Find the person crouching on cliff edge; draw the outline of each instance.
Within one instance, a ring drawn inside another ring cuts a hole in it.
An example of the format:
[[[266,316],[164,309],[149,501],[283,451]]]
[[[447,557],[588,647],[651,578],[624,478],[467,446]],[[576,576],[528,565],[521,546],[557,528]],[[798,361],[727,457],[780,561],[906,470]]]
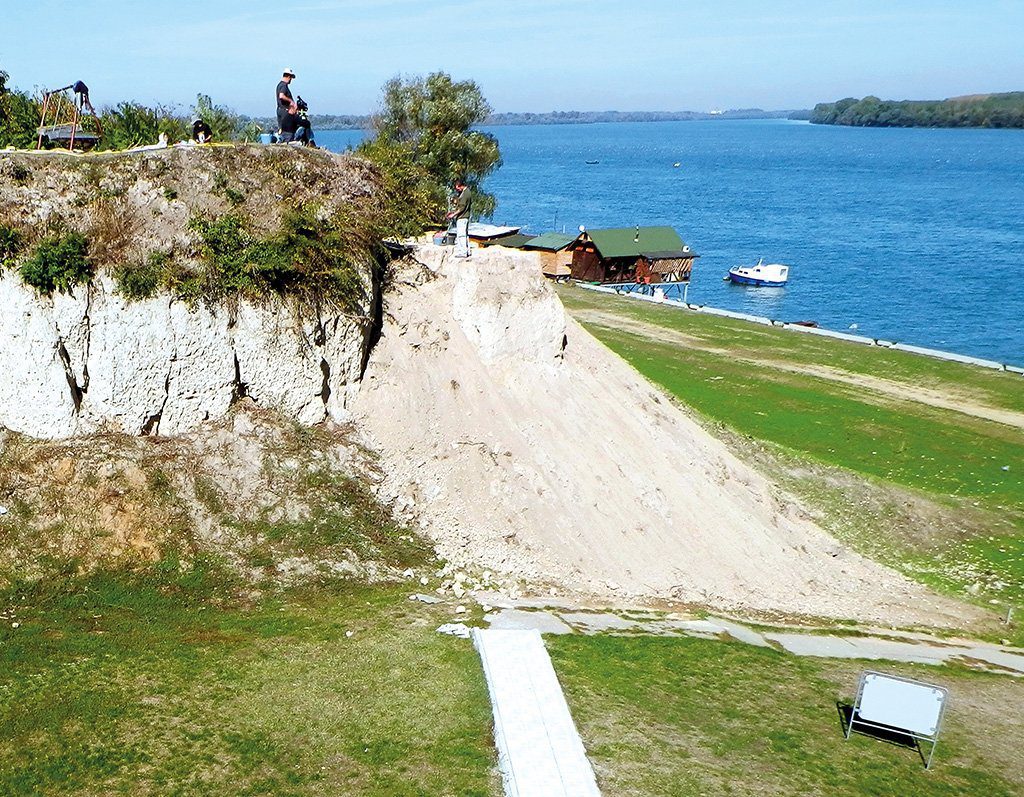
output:
[[[463,179],[455,179],[454,186],[456,193],[455,206],[447,216],[449,220],[454,219],[456,226],[455,257],[463,258],[470,257],[468,233],[468,228],[472,207],[472,192]]]

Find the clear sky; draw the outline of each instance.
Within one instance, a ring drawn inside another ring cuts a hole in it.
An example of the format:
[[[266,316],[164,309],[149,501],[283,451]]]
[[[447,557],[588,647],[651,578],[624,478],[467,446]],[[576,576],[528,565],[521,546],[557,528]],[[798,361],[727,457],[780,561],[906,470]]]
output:
[[[811,107],[815,102],[874,93],[884,98],[939,98],[961,94],[1024,89],[1024,0],[521,0],[517,2],[426,0],[174,0],[157,3],[146,0],[0,0],[0,64],[18,88],[53,87],[84,79],[99,106],[127,99],[188,106],[200,91],[244,113],[269,116],[273,111],[273,89],[283,67],[292,67],[298,76],[293,88],[309,102],[313,113],[366,113],[374,109],[382,82],[396,74],[422,74],[439,69],[477,81],[498,111],[601,110],[697,110],[760,107],[768,109]]]

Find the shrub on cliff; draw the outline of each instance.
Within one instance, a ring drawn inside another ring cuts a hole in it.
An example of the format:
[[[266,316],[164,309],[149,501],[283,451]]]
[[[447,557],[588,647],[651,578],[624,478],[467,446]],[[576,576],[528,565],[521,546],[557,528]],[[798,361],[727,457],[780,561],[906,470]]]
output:
[[[165,133],[172,144],[190,138],[191,130],[187,120],[172,110],[161,106],[151,108],[138,103],[124,102],[112,109],[105,110],[101,118],[103,133],[99,149],[110,150],[118,150],[156,143],[161,133]]]
[[[121,266],[114,269],[113,276],[117,293],[128,300],[140,300],[152,298],[167,281],[171,259],[167,252],[152,252],[144,263],[133,265]]]
[[[50,294],[55,291],[68,292],[75,286],[88,282],[92,276],[93,268],[88,259],[88,243],[84,235],[74,232],[62,235],[49,237],[42,240],[36,247],[20,268],[20,273],[24,282],[44,294]]]
[[[404,143],[387,141],[379,137],[362,143],[358,151],[361,156],[369,160],[378,167],[381,180],[379,191],[381,211],[381,223],[387,235],[400,238],[419,235],[423,230],[438,223],[445,213],[445,194],[441,187],[428,171],[416,161],[412,147]]]
[[[305,205],[287,212],[278,231],[262,236],[248,219],[233,212],[214,219],[195,217],[189,225],[198,238],[199,269],[185,267],[166,254],[154,253],[144,264],[121,267],[114,272],[118,293],[130,299],[151,298],[161,287],[190,303],[243,299],[260,302],[275,296],[293,295],[316,305],[332,305],[356,312],[365,302],[367,289],[361,275],[374,256],[380,234],[375,225],[360,218],[323,214],[316,205]]]
[[[0,225],[0,268],[5,268],[13,264],[13,260],[20,253],[23,243],[23,238],[20,232],[16,229],[12,227],[4,225]]]

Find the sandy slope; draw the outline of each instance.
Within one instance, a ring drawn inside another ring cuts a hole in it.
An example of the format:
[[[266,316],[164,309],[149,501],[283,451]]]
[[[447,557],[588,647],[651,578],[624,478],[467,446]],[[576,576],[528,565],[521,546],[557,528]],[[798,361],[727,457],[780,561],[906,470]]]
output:
[[[455,563],[473,563],[535,582],[550,581],[581,592],[670,598],[731,609],[745,608],[890,623],[965,624],[975,611],[937,597],[899,575],[846,550],[669,401],[568,317],[530,254],[497,249],[479,251],[468,263],[454,260],[447,249],[425,246],[416,251],[420,265],[404,267],[387,302],[385,328],[352,411],[369,444],[381,453],[391,495],[411,506],[443,554]]]

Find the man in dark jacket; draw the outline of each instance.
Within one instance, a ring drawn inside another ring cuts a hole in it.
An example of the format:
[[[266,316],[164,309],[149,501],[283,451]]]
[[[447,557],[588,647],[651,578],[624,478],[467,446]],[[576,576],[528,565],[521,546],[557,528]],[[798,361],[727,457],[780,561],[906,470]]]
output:
[[[472,192],[463,179],[459,178],[455,181],[454,186],[456,193],[455,203],[451,212],[447,216],[448,220],[454,219],[456,227],[455,257],[465,258],[471,256],[469,247],[468,228],[472,211]]]
[[[291,68],[285,68],[283,72],[283,76],[277,87],[276,95],[277,117],[279,128],[278,141],[286,143],[292,141],[297,128],[297,105],[292,96],[289,85],[296,76]]]

